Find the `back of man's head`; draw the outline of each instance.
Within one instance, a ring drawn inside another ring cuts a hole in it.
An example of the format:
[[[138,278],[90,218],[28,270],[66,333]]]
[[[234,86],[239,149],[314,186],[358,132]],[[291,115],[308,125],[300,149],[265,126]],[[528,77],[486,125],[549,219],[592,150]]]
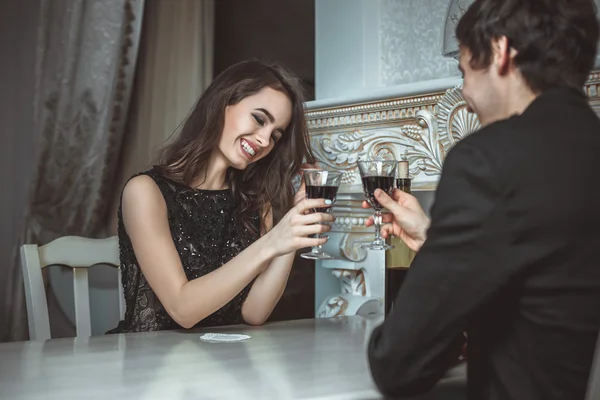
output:
[[[533,92],[542,92],[553,87],[565,85],[581,89],[594,65],[599,31],[594,0],[476,0],[461,18],[456,30],[456,36],[460,44],[471,52],[471,68],[480,69],[490,66],[492,54],[492,39],[504,36],[508,39],[509,46],[517,51],[514,63]]]

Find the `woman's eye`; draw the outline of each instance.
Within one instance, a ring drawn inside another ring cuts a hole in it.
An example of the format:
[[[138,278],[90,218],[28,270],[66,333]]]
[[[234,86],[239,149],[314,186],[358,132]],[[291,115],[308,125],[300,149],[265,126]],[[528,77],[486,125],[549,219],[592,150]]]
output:
[[[279,134],[275,133],[272,134],[272,139],[275,144],[279,141],[281,137],[280,136]]]
[[[255,120],[260,126],[264,126],[265,122],[260,116],[253,114],[253,116]]]

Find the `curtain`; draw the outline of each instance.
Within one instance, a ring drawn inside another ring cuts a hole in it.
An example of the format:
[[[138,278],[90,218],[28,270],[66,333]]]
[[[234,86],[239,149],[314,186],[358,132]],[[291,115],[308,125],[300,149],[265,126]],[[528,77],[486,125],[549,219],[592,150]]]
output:
[[[18,257],[18,246],[24,243],[44,244],[60,236],[73,235],[96,237],[105,235],[107,213],[114,188],[114,178],[122,146],[122,140],[135,68],[144,0],[41,0],[36,56],[34,104],[36,130],[35,161],[25,218],[19,241],[14,249],[9,282],[3,282],[7,287],[5,302],[0,306],[10,308],[10,317],[4,327],[7,340],[26,340],[25,312],[23,286]]]
[[[130,176],[149,167],[152,159],[160,147],[186,117],[197,100],[212,80],[213,72],[214,8],[214,0],[180,0],[174,1],[146,0],[137,69],[120,168],[119,169],[117,189],[113,199],[110,231],[116,232],[116,212],[120,199],[120,190]]]

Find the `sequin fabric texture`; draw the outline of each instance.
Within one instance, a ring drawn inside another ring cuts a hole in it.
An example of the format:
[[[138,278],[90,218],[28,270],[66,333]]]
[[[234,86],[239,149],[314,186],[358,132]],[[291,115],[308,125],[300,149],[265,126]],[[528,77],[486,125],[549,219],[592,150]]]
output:
[[[167,205],[170,230],[188,280],[192,280],[212,272],[233,258],[259,237],[243,228],[237,213],[236,202],[230,190],[205,190],[193,189],[168,179],[152,169],[142,173],[152,178],[160,189]],[[139,266],[129,237],[124,227],[121,207],[118,211],[118,230],[122,281],[126,305],[125,317],[116,328],[107,333],[142,332],[181,328],[168,314],[148,284]],[[218,326],[242,323],[241,307],[248,294],[251,284],[247,287],[226,305],[198,323],[196,327]],[[252,221],[258,229],[259,217],[258,212]]]

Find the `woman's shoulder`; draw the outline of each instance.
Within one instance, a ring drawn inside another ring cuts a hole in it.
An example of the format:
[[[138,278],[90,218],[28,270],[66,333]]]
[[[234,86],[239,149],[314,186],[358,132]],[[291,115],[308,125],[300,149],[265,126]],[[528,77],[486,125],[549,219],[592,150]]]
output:
[[[132,202],[136,203],[145,199],[163,202],[170,190],[168,180],[164,177],[153,167],[149,169],[132,175],[126,182],[121,193],[121,203],[126,202]]]
[[[157,189],[164,194],[168,191],[172,191],[174,182],[166,177],[154,166],[146,170],[139,172],[133,175],[128,179],[123,188],[123,192],[128,191],[155,191]]]
[[[158,185],[156,181],[150,176],[144,173],[140,173],[133,176],[127,181],[123,188],[123,196],[131,194],[143,194],[160,193]]]
[[[158,183],[149,175],[142,172],[131,177],[127,182],[122,190],[121,199],[122,204],[129,203],[139,204],[140,202],[145,203],[149,201],[153,203],[157,201],[163,202],[163,194]]]
[[[129,177],[128,181],[125,183],[128,183],[133,180],[140,181],[144,181],[151,180],[157,183],[166,179],[159,171],[156,166],[152,166],[147,169],[136,173]]]

